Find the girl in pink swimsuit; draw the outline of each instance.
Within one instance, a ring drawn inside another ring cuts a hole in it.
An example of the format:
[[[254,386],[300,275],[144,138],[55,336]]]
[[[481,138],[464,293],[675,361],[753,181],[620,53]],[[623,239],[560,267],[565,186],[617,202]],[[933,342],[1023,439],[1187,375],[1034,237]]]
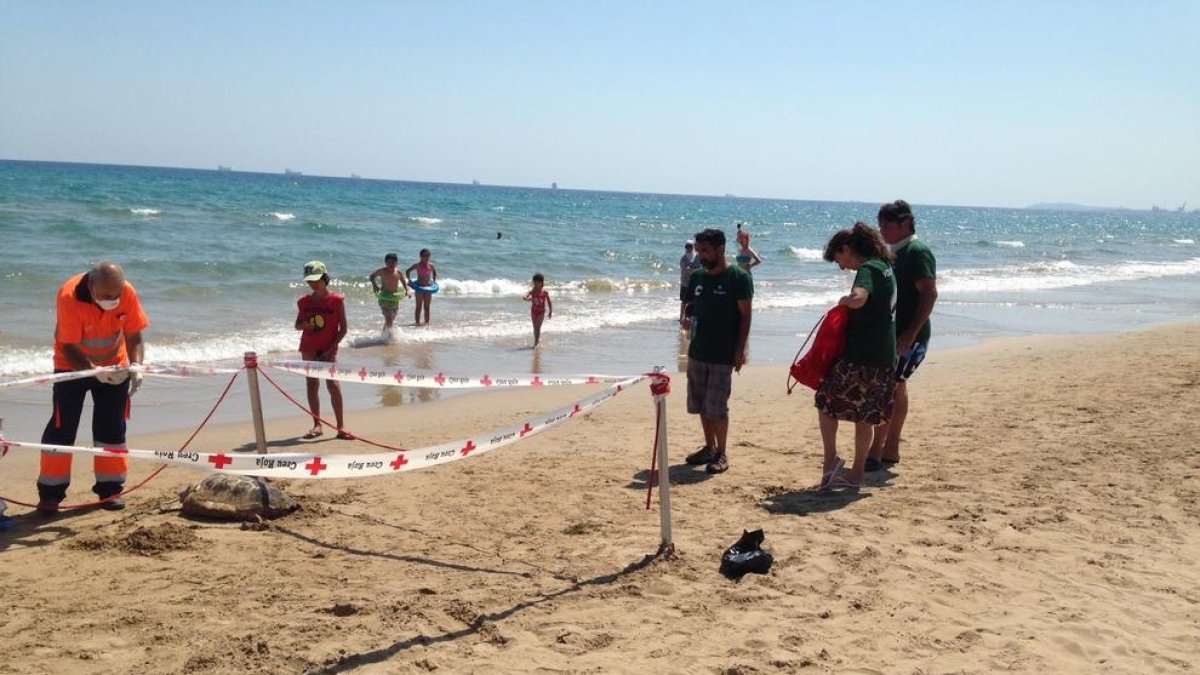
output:
[[[533,289],[525,295],[524,299],[531,302],[531,319],[533,324],[534,338],[534,347],[537,347],[540,341],[540,335],[542,323],[545,318],[552,318],[553,311],[550,297],[548,292],[544,290],[544,277],[541,273],[537,273],[532,276]]]

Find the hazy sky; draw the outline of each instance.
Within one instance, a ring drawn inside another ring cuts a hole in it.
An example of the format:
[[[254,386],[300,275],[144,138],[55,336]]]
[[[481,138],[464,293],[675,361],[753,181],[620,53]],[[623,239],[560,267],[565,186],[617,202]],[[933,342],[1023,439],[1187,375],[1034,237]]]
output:
[[[723,2],[361,2],[242,1],[164,2],[0,1],[0,158],[282,171],[419,180],[602,189],[879,202],[901,197],[920,203],[1014,206],[1057,201],[1131,207],[1200,205],[1200,1],[1181,1]]]

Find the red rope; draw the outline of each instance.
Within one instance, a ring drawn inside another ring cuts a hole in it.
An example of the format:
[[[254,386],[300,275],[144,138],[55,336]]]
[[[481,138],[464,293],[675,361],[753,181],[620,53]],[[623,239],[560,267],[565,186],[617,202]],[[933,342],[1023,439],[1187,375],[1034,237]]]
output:
[[[646,511],[650,509],[653,489],[657,481],[657,452],[660,428],[660,417],[656,412],[656,424],[650,469],[647,481]],[[656,398],[670,394],[670,377],[664,373],[655,372],[646,374],[651,378],[650,393]],[[656,401],[656,405],[664,404]]]
[[[161,473],[168,465],[163,463],[145,479],[133,486],[119,493],[98,501],[68,505],[61,505],[57,508],[61,511],[74,510],[88,508],[93,508],[120,498],[142,487]],[[179,448],[178,452],[185,450],[211,419],[228,394],[241,370],[234,373],[224,390],[210,411],[184,444]],[[37,504],[32,504],[0,496],[2,500],[15,504],[32,508],[36,508]]]
[[[259,372],[280,394],[297,407],[311,417],[330,427],[337,429],[339,433],[344,433],[350,436],[352,440],[360,441],[366,444],[384,449],[403,453],[408,452],[407,448],[389,445],[365,438],[349,432],[344,429],[340,428],[335,424],[315,414],[289,394],[268,375],[266,371],[260,369]]]
[[[659,416],[656,412],[656,426],[653,445],[650,469],[647,480],[646,510],[650,510],[653,489],[656,484],[657,472],[656,468],[657,452],[659,436]]]

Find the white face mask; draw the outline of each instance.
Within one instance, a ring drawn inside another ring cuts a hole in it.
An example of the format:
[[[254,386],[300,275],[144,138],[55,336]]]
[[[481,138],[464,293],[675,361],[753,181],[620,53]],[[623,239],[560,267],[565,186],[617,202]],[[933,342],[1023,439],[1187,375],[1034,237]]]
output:
[[[96,300],[96,303],[102,310],[109,311],[116,309],[119,305],[121,299],[116,299],[112,300]]]

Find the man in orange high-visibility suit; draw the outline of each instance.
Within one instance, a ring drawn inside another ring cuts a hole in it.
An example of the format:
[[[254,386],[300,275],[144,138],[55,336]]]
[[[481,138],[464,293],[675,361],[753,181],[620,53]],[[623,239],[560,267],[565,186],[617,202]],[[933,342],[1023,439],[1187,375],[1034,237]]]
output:
[[[141,364],[144,353],[142,332],[149,324],[134,287],[126,281],[121,266],[112,262],[99,262],[89,272],[70,278],[58,291],[54,362],[55,372],[83,371],[105,366]],[[56,445],[74,445],[85,397],[91,392],[93,404],[92,429],[93,445],[114,451],[93,457],[95,483],[93,490],[110,510],[122,509],[125,505],[117,496],[123,491],[127,471],[126,440],[126,415],[129,398],[140,386],[141,374],[119,371],[53,384],[53,413],[42,436],[42,443]],[[39,495],[38,512],[49,515],[55,514],[66,494],[71,478],[72,455],[43,452],[37,485]]]

